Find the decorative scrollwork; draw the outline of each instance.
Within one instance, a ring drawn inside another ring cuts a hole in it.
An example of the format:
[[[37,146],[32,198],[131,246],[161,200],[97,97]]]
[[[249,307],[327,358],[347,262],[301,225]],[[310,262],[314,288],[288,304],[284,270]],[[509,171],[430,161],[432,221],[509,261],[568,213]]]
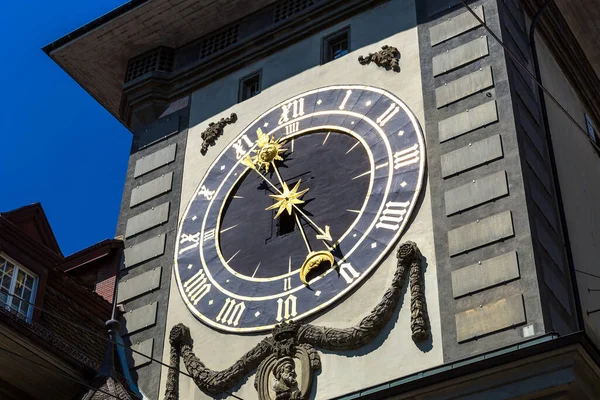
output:
[[[205,155],[207,151],[209,146],[213,146],[218,138],[223,134],[223,130],[226,125],[235,123],[237,120],[237,115],[233,113],[227,118],[221,118],[218,122],[214,123],[214,122],[209,123],[208,127],[201,133],[201,137],[203,140],[201,147],[201,154]]]
[[[373,62],[378,66],[383,67],[387,70],[392,70],[396,72],[400,72],[399,60],[401,55],[399,50],[395,47],[384,45],[381,50],[375,53],[369,53],[367,57],[359,56],[358,60],[360,64],[367,65]]]
[[[179,358],[183,357],[184,364],[198,387],[204,392],[211,395],[218,395],[234,387],[244,376],[258,368],[254,384],[260,400],[306,399],[310,392],[314,372],[321,369],[321,361],[316,348],[328,350],[351,350],[361,348],[373,340],[390,320],[399,301],[408,271],[409,273],[411,300],[411,324],[412,338],[416,343],[429,337],[429,327],[425,299],[423,292],[423,279],[421,267],[422,256],[416,244],[412,242],[406,242],[400,246],[397,252],[397,267],[391,284],[380,302],[354,327],[342,329],[303,324],[293,321],[277,325],[273,330],[271,336],[264,339],[232,366],[222,371],[214,371],[207,368],[194,354],[189,329],[181,324],[175,325],[170,332],[171,355],[165,400],[177,400]],[[300,365],[302,381],[298,383],[296,370]]]

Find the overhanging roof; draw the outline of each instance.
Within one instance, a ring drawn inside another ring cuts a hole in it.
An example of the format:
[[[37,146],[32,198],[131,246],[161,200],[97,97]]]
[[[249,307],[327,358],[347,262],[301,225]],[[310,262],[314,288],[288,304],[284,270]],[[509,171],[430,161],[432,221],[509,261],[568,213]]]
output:
[[[119,109],[128,60],[136,56],[159,46],[176,48],[256,11],[276,1],[274,0],[133,0],[44,47],[43,50],[92,96],[114,116],[120,120]]]
[[[128,60],[159,46],[177,48],[277,1],[275,0],[131,0],[114,10],[44,47],[44,51],[116,118],[123,122],[119,111]],[[595,4],[598,0],[554,0],[565,18],[597,75],[600,76],[600,25],[596,24],[600,17],[600,8]],[[528,0],[535,10],[543,0]]]

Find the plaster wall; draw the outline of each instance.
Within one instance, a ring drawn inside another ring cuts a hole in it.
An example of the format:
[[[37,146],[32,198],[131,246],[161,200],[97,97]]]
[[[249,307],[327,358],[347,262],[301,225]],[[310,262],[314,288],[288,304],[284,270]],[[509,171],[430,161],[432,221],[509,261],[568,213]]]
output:
[[[600,308],[600,292],[588,291],[600,288],[600,272],[597,261],[600,257],[600,215],[597,211],[598,199],[600,199],[600,158],[590,142],[588,136],[581,132],[546,94],[546,102],[552,142],[554,148],[558,174],[577,279],[577,283],[586,331],[596,345],[600,345],[600,313],[587,313]],[[537,38],[539,60],[543,84],[577,122],[580,127],[586,129],[585,110],[576,92],[541,38]]]
[[[194,93],[191,98],[190,125],[186,150],[184,172],[180,206],[185,207],[210,164],[223,148],[262,112],[296,94],[312,89],[334,84],[361,84],[384,88],[403,100],[425,127],[415,0],[392,0],[294,44],[209,85]],[[410,296],[405,289],[400,309],[373,343],[359,350],[337,354],[321,351],[322,369],[314,381],[312,398],[327,399],[436,366],[443,362],[432,216],[429,185],[425,180],[419,205],[414,211],[412,221],[400,241],[415,241],[426,259],[425,290],[431,329],[431,339],[418,347],[410,338]],[[194,318],[185,305],[173,279],[170,289],[167,331],[175,324],[180,322],[190,327],[196,355],[211,369],[220,370],[230,366],[262,339],[265,335],[243,335],[225,334],[209,328]],[[340,328],[353,326],[378,303],[391,281],[396,265],[396,257],[392,252],[361,286],[324,313],[318,314],[310,323]],[[322,38],[348,25],[351,29],[351,54],[324,65],[319,65]],[[357,56],[378,51],[383,44],[396,46],[402,53],[400,74],[373,65],[363,66],[358,63]],[[229,116],[233,111],[238,115],[238,122],[226,127],[223,135],[204,157],[200,155],[201,135],[210,122]],[[263,93],[236,105],[239,78],[262,68]],[[180,376],[180,398],[191,399],[207,398],[190,379]],[[244,399],[257,398],[251,375],[231,392]],[[164,394],[167,369],[162,369],[160,394]],[[163,350],[162,361],[169,364],[169,350],[167,344]]]

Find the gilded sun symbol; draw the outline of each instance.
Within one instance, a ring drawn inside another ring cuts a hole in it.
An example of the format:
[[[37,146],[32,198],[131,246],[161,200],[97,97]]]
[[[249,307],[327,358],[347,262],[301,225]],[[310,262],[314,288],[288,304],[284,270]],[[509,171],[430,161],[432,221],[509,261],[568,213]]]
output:
[[[277,202],[264,210],[270,210],[278,208],[278,210],[274,218],[276,219],[285,209],[289,215],[292,215],[292,210],[295,205],[301,204],[305,202],[299,198],[309,190],[308,188],[298,192],[299,186],[302,180],[298,180],[295,186],[290,190],[285,182],[283,182],[283,190],[281,194],[269,195],[272,198]]]
[[[257,139],[256,144],[258,149],[253,151],[255,154],[252,159],[252,163],[260,169],[263,168],[267,173],[272,162],[284,159],[279,155],[287,150],[282,147],[281,139],[275,139],[264,133],[260,127],[257,131]]]

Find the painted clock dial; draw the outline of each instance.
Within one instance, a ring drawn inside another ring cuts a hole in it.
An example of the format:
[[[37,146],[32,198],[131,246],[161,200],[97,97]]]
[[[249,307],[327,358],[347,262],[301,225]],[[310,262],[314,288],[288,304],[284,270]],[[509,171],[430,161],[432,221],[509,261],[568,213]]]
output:
[[[218,156],[206,173],[185,211],[178,232],[175,260],[175,271],[180,293],[191,312],[206,324],[223,331],[246,332],[266,330],[283,321],[301,319],[332,304],[370,274],[398,241],[417,202],[425,167],[425,152],[423,136],[416,119],[403,102],[385,90],[365,86],[343,85],[322,88],[300,94],[268,110],[240,133]]]

